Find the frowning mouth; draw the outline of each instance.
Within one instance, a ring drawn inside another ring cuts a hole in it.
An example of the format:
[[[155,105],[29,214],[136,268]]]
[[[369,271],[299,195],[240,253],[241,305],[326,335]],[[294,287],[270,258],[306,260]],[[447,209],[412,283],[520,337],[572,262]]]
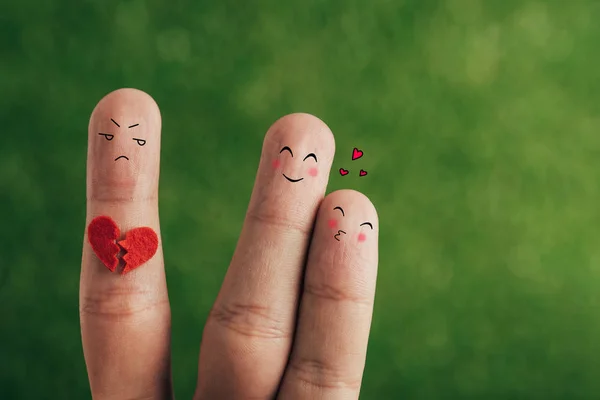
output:
[[[293,182],[298,182],[302,180],[304,179],[302,178],[296,179],[292,179],[288,177],[284,174],[282,174],[288,181]]]
[[[342,234],[346,234],[346,232],[342,230],[338,230],[338,232],[334,237],[337,241],[341,241],[340,240],[339,236]]]
[[[129,160],[129,158],[123,155],[122,155],[118,157],[113,161],[116,161],[122,158],[123,158],[127,160]]]

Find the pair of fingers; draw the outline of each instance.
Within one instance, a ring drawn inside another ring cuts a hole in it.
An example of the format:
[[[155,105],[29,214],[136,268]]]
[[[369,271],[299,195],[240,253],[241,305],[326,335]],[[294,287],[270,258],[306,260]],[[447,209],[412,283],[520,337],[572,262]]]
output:
[[[280,119],[267,131],[255,184],[239,241],[222,286],[205,325],[201,343],[196,399],[262,398],[357,398],[363,373],[375,291],[378,256],[378,223],[375,208],[363,194],[349,190],[338,191],[324,197],[335,149],[334,136],[324,123],[309,114],[293,114]],[[80,288],[80,316],[84,353],[93,397],[101,399],[149,398],[158,400],[173,396],[170,360],[170,310],[162,251],[157,198],[160,155],[161,118],[158,107],[150,96],[135,89],[121,89],[109,94],[98,103],[91,116],[88,133],[87,196],[87,225],[98,216],[110,216],[123,234],[142,225],[156,231],[159,244],[156,253],[140,267],[125,274],[106,268],[90,245],[87,230],[84,238]]]

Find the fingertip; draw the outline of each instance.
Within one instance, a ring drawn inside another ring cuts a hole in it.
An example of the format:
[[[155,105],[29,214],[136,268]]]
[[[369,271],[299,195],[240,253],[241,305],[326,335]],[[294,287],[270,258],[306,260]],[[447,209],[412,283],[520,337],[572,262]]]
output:
[[[265,135],[261,157],[249,210],[250,214],[279,220],[309,231],[313,225],[319,204],[324,197],[335,150],[335,141],[331,129],[320,119],[307,113],[294,113],[280,118],[272,124]]]
[[[145,116],[147,120],[155,125],[161,123],[161,116],[159,106],[152,96],[141,90],[133,88],[120,88],[105,95],[96,105],[90,117],[89,127],[91,130],[99,119],[114,118],[128,109],[134,109],[139,113]]]
[[[96,109],[100,105],[108,102],[117,103],[125,101],[133,101],[140,102],[149,107],[158,110],[158,104],[151,95],[141,90],[133,88],[121,88],[112,91],[106,94],[97,104]]]
[[[104,96],[95,107],[91,115],[88,127],[88,198],[102,199],[152,198],[156,196],[159,174],[161,126],[160,110],[155,100],[148,94],[138,89],[122,88],[111,92]]]
[[[358,191],[351,189],[341,189],[328,194],[323,201],[321,208],[324,212],[332,211],[336,207],[341,207],[344,212],[344,218],[348,218],[354,221],[368,222],[372,225],[373,231],[377,232],[379,224],[378,221],[378,214],[376,208],[368,196]],[[341,213],[337,215],[342,215]]]
[[[266,133],[264,143],[263,149],[271,149],[270,143],[285,143],[285,145],[295,148],[306,146],[302,155],[302,158],[311,151],[317,152],[318,161],[332,160],[335,152],[335,141],[333,133],[326,123],[316,116],[306,113],[293,113],[282,117],[273,123]]]

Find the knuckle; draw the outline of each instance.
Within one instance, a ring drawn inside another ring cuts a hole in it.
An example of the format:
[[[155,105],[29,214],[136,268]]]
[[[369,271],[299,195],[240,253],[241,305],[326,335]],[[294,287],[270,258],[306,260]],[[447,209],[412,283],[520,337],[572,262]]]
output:
[[[311,231],[311,227],[305,224],[293,220],[288,217],[274,213],[263,212],[255,211],[248,211],[247,216],[248,219],[258,222],[273,228],[282,229],[287,229],[299,232],[306,237]]]
[[[292,335],[283,318],[276,316],[272,308],[258,304],[234,302],[215,304],[211,312],[209,318],[220,326],[243,336],[260,338],[275,339],[288,338]]]
[[[306,294],[314,296],[321,299],[339,302],[349,302],[358,305],[372,306],[373,302],[372,298],[365,295],[360,295],[356,293],[352,293],[352,290],[345,290],[325,282],[305,282],[304,291]]]
[[[361,374],[352,373],[348,371],[348,368],[335,365],[323,359],[298,357],[293,359],[290,363],[290,369],[298,380],[306,385],[322,390],[325,389],[350,389],[359,390],[361,385],[362,378]]]
[[[111,319],[118,319],[132,316],[164,306],[168,306],[168,299],[158,297],[148,290],[125,288],[112,288],[81,296],[79,311],[80,311],[80,316],[84,316]]]

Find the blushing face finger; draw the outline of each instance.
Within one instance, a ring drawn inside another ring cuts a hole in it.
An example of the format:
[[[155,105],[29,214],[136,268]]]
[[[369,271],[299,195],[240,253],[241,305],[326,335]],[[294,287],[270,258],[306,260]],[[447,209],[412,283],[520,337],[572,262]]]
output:
[[[365,361],[375,291],[378,257],[378,219],[375,209],[369,200],[361,193],[349,190],[340,190],[327,196],[320,207],[307,264],[297,329],[292,353],[279,394],[280,399],[358,399]]]
[[[266,134],[255,184],[243,229],[233,258],[218,297],[205,327],[200,354],[199,381],[196,398],[272,398],[277,391],[290,350],[295,322],[299,292],[310,235],[318,208],[325,192],[334,152],[334,142],[332,134],[325,124],[315,117],[305,114],[292,114],[277,121]]]
[[[327,183],[335,146],[331,133],[325,124],[316,118],[305,114],[292,114],[276,122],[270,129],[265,138],[261,159],[249,211],[258,210],[266,200],[276,206],[280,201],[284,202],[276,207],[283,211],[277,212],[282,218],[286,218],[285,214],[287,210],[285,206],[291,207],[292,211],[299,208],[309,209],[316,213],[314,206],[322,200]]]

